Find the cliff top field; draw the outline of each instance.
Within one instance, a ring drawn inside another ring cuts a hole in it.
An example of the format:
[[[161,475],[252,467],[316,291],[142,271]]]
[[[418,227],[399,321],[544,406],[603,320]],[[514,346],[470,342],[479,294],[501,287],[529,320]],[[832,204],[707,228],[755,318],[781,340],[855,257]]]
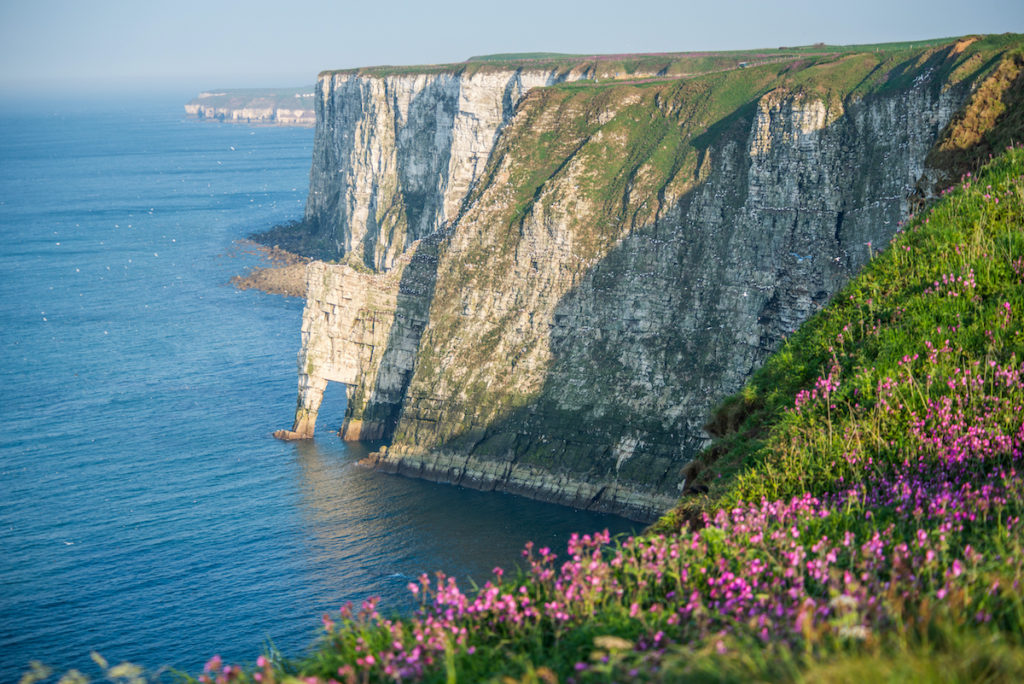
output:
[[[298,88],[252,89],[227,89],[204,91],[191,100],[188,104],[232,109],[244,107],[308,107],[313,96],[313,89],[308,86]]]
[[[752,50],[591,55],[537,52],[533,53],[508,53],[474,56],[461,63],[408,66],[386,65],[321,71],[320,78],[336,74],[385,77],[393,75],[429,73],[475,73],[488,70],[532,69],[545,70],[584,71],[589,73],[591,78],[628,80],[636,74],[669,78],[677,78],[777,61],[790,61],[807,56],[825,56],[834,58],[848,53],[865,52],[888,53],[939,46],[953,39],[941,39],[865,45],[838,46],[821,43],[808,46],[768,48]]]
[[[908,221],[896,237],[824,310],[807,322],[715,416],[721,438],[701,459],[704,468],[693,477],[711,488],[708,494],[689,499],[644,537],[613,542],[601,534],[574,536],[566,551],[526,547],[522,573],[495,571],[493,580],[469,594],[442,573],[409,584],[422,603],[417,616],[391,620],[378,614],[373,602],[325,618],[321,646],[304,661],[261,658],[254,669],[227,667],[214,657],[202,681],[481,681],[633,681],[868,680],[1019,681],[1024,675],[1024,551],[1021,516],[1024,512],[1024,424],[1024,231],[1024,149],[1014,147],[940,194],[943,198]]]

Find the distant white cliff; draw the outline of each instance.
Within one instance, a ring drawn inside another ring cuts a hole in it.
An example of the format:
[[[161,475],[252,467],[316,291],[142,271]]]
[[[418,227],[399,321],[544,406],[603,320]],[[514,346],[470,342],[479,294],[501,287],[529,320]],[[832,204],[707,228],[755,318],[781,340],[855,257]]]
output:
[[[278,89],[238,89],[203,92],[184,106],[186,114],[199,119],[241,123],[286,125],[311,127],[315,125],[314,91],[312,87]]]

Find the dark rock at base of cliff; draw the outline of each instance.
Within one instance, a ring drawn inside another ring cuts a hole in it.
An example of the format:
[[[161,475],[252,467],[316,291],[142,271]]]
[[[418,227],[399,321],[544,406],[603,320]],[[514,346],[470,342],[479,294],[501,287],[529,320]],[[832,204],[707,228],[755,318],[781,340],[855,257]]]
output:
[[[431,451],[402,447],[383,448],[361,460],[359,464],[381,472],[459,486],[480,491],[502,491],[536,500],[565,505],[578,509],[619,515],[640,522],[651,523],[672,506],[677,497],[661,495],[621,484],[615,479],[593,482],[562,472],[558,473],[512,461],[491,461],[449,451]]]
[[[240,290],[255,289],[271,294],[305,298],[305,277],[306,265],[310,259],[275,246],[270,247],[247,240],[239,241],[240,248],[249,253],[258,253],[272,265],[255,267],[243,275],[234,275],[229,282]]]

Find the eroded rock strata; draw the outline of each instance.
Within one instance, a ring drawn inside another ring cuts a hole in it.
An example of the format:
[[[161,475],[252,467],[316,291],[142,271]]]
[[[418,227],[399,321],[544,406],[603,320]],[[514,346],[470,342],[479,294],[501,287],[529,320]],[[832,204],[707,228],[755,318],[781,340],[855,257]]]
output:
[[[314,263],[308,268],[298,412],[291,436],[311,436],[324,384],[332,380],[347,383],[349,400],[342,436],[391,442],[371,462],[388,472],[493,489],[649,520],[676,502],[682,484],[681,468],[708,440],[702,426],[713,404],[735,390],[787,334],[819,308],[895,234],[935,141],[992,63],[954,45],[894,55],[853,54],[802,65],[777,64],[646,84],[544,87],[505,101],[509,78],[479,84],[478,101],[512,102],[456,147],[456,126],[437,122],[465,114],[461,104],[447,109],[449,81],[406,75],[404,96],[395,94],[396,82],[330,78],[319,85],[317,143],[309,211],[318,225],[341,226],[334,234],[346,253],[361,255],[356,265]],[[421,211],[388,225],[378,203],[385,190],[406,208],[415,194]],[[403,142],[401,123],[418,120],[412,103],[418,97],[430,113],[413,142]],[[403,145],[426,146],[433,139],[437,156],[403,151]],[[425,194],[401,192],[415,173]],[[378,127],[380,108],[387,105],[396,117]],[[376,141],[369,147],[337,141]]]

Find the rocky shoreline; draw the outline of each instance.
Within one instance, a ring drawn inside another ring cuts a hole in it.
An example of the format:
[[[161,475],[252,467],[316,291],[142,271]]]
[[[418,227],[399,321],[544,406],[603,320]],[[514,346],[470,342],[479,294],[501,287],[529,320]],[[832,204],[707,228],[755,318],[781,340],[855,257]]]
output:
[[[398,445],[392,448],[384,446],[359,461],[359,465],[386,473],[464,487],[481,491],[502,491],[533,499],[584,510],[615,514],[642,523],[653,523],[678,503],[678,493],[665,495],[622,483],[614,476],[591,481],[569,472],[552,472],[547,469],[514,460],[491,460],[479,458],[455,450],[418,448]]]
[[[304,298],[306,287],[305,278],[306,266],[312,259],[298,255],[275,246],[263,245],[245,238],[237,243],[243,250],[261,255],[270,265],[254,267],[246,273],[233,276],[228,282],[240,290],[255,289],[270,294]]]

